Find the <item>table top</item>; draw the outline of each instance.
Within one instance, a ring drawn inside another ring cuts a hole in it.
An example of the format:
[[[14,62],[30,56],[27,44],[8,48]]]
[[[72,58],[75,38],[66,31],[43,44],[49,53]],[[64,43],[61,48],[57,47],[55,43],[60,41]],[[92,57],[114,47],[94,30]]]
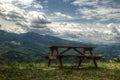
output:
[[[96,48],[92,46],[74,46],[62,45],[58,46],[60,45],[56,45],[52,46],[49,46],[49,48]]]

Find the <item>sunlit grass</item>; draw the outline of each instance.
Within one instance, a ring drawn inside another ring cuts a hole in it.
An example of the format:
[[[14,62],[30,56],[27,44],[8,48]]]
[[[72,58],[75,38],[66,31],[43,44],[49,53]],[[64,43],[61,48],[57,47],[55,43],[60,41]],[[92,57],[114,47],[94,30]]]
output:
[[[77,64],[64,64],[64,67],[60,68],[59,65],[53,64],[52,63],[51,67],[47,67],[47,64],[45,63],[41,63],[37,64],[33,63],[25,64],[27,63],[17,63],[5,64],[1,64],[0,67],[0,80],[119,80],[120,78],[120,63],[112,63],[102,62],[98,62],[98,66],[100,67],[96,68],[95,68],[93,64],[89,63],[83,63],[78,69]]]

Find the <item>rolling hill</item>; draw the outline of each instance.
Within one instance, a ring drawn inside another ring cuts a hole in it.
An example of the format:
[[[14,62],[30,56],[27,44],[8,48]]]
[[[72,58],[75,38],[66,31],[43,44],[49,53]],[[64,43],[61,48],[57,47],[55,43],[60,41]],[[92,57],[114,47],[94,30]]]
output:
[[[0,61],[1,63],[6,62],[14,62],[12,61],[21,62],[41,62],[45,60],[43,56],[47,55],[49,51],[48,48],[48,46],[53,45],[83,45],[96,46],[96,47],[94,51],[96,53],[101,54],[103,55],[105,60],[108,59],[115,58],[113,57],[118,57],[118,56],[120,52],[120,44],[103,45],[98,45],[100,44],[95,45],[91,43],[86,43],[88,44],[81,42],[77,42],[65,40],[55,37],[47,35],[42,35],[35,33],[30,32],[28,33],[20,34],[10,33],[0,30]]]

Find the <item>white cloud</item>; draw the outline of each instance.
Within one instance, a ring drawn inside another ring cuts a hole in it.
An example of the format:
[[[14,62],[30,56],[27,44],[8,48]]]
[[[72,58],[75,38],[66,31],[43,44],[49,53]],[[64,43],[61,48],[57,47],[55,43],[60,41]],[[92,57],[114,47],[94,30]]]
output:
[[[87,5],[91,6],[89,5],[93,5],[97,4],[98,1],[96,0],[97,1],[93,0],[75,0],[72,4],[79,6]]]
[[[92,9],[85,8],[81,9],[77,9],[79,10],[77,11],[83,15],[82,18],[91,19],[97,18],[101,20],[101,21],[115,19],[116,20],[120,20],[120,14],[119,16],[120,10],[120,9],[107,8],[101,7],[100,8]]]
[[[111,31],[114,35],[115,37],[119,37],[119,41],[120,39],[120,24],[117,24],[111,23],[106,26],[111,29]]]
[[[69,19],[73,19],[71,16],[64,14],[60,12],[54,12],[54,14],[53,15],[59,18],[64,18],[65,20],[65,18]]]
[[[0,24],[1,24],[0,30],[2,30],[13,33],[13,32],[18,34],[21,33],[26,33],[28,31],[23,27],[18,27],[14,22],[10,22],[2,19],[0,17],[0,22],[1,20]],[[6,25],[6,23],[7,23],[7,24]]]
[[[32,11],[28,12],[28,13],[26,17],[26,21],[22,23],[26,24],[26,26],[37,28],[41,28],[46,27],[46,24],[51,22],[49,21],[48,21],[46,17],[45,18],[44,13],[39,12],[35,11]]]
[[[78,6],[77,12],[83,17],[81,18],[90,19],[94,19],[92,20],[97,19],[101,21],[106,21],[113,20],[120,21],[120,6],[117,6],[120,4],[116,3],[114,2],[116,1],[110,0],[95,0],[97,1],[93,0],[76,0],[71,4]],[[116,6],[113,5],[117,4],[116,5]]]
[[[51,23],[53,24],[49,24],[49,28],[52,33],[53,33],[52,35],[63,38],[64,39],[78,41],[88,42],[99,43],[110,43],[119,42],[120,38],[119,39],[120,35],[119,37],[120,33],[120,24],[116,24],[109,26],[111,27],[106,27],[111,24],[92,23],[83,24],[81,23]],[[115,28],[110,28],[113,27]]]
[[[45,25],[50,22],[48,20],[45,16],[45,13],[42,12],[43,7],[41,7],[43,6],[37,3],[33,0],[1,0],[0,3],[0,16],[1,18],[11,22],[13,21],[18,25],[22,27],[24,27],[31,28],[29,27],[39,28],[46,27]]]
[[[92,22],[94,23],[88,23],[86,22],[85,24],[80,22],[79,23],[71,22],[67,22],[71,20],[75,21],[75,18],[69,15],[70,14],[66,14],[59,12],[53,12],[53,14],[48,14],[47,19],[44,12],[43,7],[39,2],[39,4],[34,1],[36,0],[1,0],[0,3],[0,17],[1,17],[0,21],[2,21],[2,27],[0,27],[1,30],[5,30],[9,32],[20,33],[24,33],[28,31],[36,32],[40,34],[45,34],[52,35],[69,40],[79,41],[90,42],[98,43],[99,42],[106,42],[110,43],[119,42],[120,40],[120,24],[112,23],[104,24],[106,23],[100,23]],[[78,7],[76,11],[80,14],[79,18],[80,17],[87,19],[92,19],[97,18],[98,20],[98,22],[100,21],[111,20],[113,19],[117,21],[120,21],[120,17],[119,12],[120,14],[120,10],[119,8],[111,7],[109,4],[111,0],[106,0],[102,1],[98,0],[75,0],[72,4]],[[48,19],[48,18],[56,22],[50,23],[50,22]],[[48,0],[46,0],[47,2],[43,2],[45,3],[49,3],[48,2]],[[66,1],[71,1],[69,0],[63,0]],[[1,20],[3,19],[6,21]]]

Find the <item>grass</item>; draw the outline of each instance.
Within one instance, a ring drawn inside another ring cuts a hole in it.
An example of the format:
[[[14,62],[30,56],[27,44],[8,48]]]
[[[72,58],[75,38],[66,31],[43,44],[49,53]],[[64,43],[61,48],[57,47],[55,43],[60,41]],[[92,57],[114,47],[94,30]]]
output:
[[[99,68],[95,68],[92,64],[88,63],[83,63],[81,67],[76,67],[77,64],[64,64],[64,67],[62,68],[58,67],[58,65],[54,64],[53,63],[51,67],[47,67],[47,64],[43,63],[36,64],[34,63],[28,63],[30,64],[22,63],[17,63],[5,64],[1,64],[0,67],[0,80],[120,80],[120,63],[112,63],[102,62],[98,62],[98,64]]]

